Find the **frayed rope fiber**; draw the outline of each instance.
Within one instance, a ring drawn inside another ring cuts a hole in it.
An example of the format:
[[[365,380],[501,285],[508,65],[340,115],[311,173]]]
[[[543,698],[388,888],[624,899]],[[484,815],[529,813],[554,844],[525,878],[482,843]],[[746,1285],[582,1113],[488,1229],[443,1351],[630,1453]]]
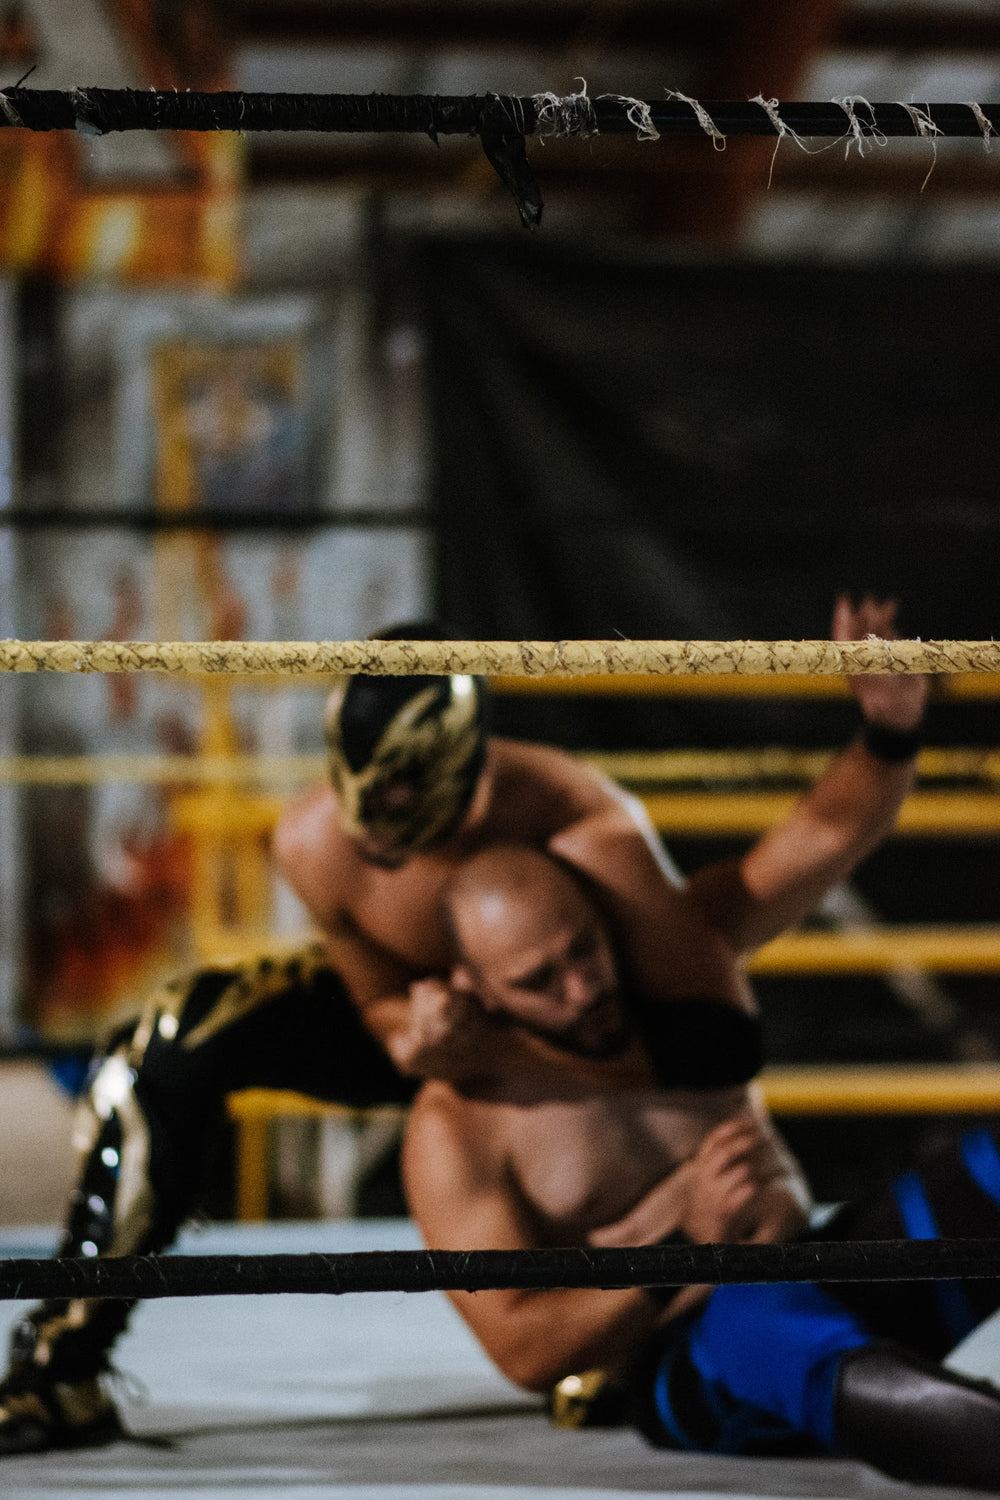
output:
[[[431,136],[480,134],[483,120],[498,108],[528,136],[536,131],[535,99],[560,102],[561,95],[544,93],[534,96],[271,93],[233,91],[210,93],[81,87],[67,90],[39,90],[15,87],[0,91],[0,129],[67,130],[97,134],[137,130],[180,130],[258,132],[301,130],[350,133],[420,132]],[[662,135],[691,136],[709,135],[719,149],[727,136],[789,134],[844,138],[846,109],[832,102],[772,101],[779,125],[753,101],[696,101],[684,94],[668,90],[664,99],[641,101],[626,95],[597,96],[590,100],[599,132],[646,135],[650,127]],[[928,103],[918,111],[942,134],[982,138],[1000,127],[1000,104]],[[923,134],[909,104],[871,103],[871,128],[889,137]],[[582,124],[590,120],[582,100],[576,107]]]

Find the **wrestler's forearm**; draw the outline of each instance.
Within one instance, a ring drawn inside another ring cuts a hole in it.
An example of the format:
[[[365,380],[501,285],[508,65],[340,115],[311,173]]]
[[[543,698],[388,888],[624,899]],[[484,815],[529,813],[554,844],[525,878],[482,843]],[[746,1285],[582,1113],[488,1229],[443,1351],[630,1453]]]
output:
[[[615,1367],[627,1361],[650,1333],[672,1315],[652,1297],[638,1288],[622,1290],[573,1289],[501,1294],[455,1294],[455,1303],[474,1329],[489,1356],[508,1379],[529,1390],[546,1392],[569,1374],[596,1367]],[[486,1299],[497,1300],[484,1319]]]
[[[826,772],[801,801],[791,821],[801,823],[809,830],[825,830],[829,847],[825,853],[828,860],[851,860],[871,846],[892,826],[900,805],[912,789],[916,778],[916,752],[894,761],[874,754],[861,734],[834,758]]]
[[[692,897],[738,952],[750,952],[808,916],[827,889],[845,879],[892,828],[901,805],[915,783],[916,760],[888,761],[878,758],[858,739],[838,755],[819,782],[803,797],[786,820],[763,837],[739,863],[713,866],[695,876],[690,885]]]
[[[501,1045],[511,1057],[517,1048],[507,1028],[489,1018],[480,1006],[438,979],[415,981],[406,994],[387,994],[359,1008],[368,1028],[385,1049],[399,1071],[409,1078],[470,1083],[483,1075],[484,1065]]]
[[[891,830],[901,805],[916,783],[916,757],[890,763],[873,755],[859,737],[837,756],[825,775],[802,800],[784,828],[776,830],[771,850],[766,839],[744,859],[743,875],[752,896],[766,890],[774,878],[775,854],[779,871],[785,867],[784,884],[793,902],[806,912],[828,887],[847,877],[859,863]]]

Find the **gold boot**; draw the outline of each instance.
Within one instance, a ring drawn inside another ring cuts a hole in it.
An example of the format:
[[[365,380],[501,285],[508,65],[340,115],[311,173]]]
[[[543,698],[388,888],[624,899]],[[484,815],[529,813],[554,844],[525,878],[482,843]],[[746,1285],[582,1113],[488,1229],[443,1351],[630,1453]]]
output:
[[[566,1377],[555,1386],[548,1399],[548,1414],[553,1425],[561,1428],[610,1427],[622,1425],[626,1420],[626,1392],[604,1370],[594,1369]]]

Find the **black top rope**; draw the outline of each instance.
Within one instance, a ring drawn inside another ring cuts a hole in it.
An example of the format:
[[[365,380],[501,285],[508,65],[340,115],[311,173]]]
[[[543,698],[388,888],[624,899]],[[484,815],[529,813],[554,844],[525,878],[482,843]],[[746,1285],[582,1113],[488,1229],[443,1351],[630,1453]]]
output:
[[[36,130],[75,129],[94,134],[133,130],[376,132],[426,133],[434,140],[441,135],[481,135],[485,119],[528,136],[539,130],[544,96],[477,95],[307,94],[248,92],[210,93],[96,88],[59,91],[15,88],[0,91],[0,125]],[[636,134],[635,108],[638,101],[661,136],[699,136],[704,129],[690,104],[680,99],[637,101],[619,96],[596,96],[586,101],[593,112],[593,128],[600,133]],[[851,117],[840,102],[776,102],[777,113],[787,130],[803,135],[841,137],[851,128]],[[741,136],[780,134],[769,112],[758,102],[748,101],[700,102],[721,134]],[[909,107],[899,102],[857,104],[856,115],[863,136],[913,136],[921,133]],[[980,137],[983,127],[969,103],[919,103],[919,108],[942,135]],[[1000,103],[977,106],[992,127],[1000,130]]]
[[[515,197],[524,225],[534,228],[541,222],[542,200],[525,155],[525,137],[532,134],[638,134],[650,127],[661,136],[697,136],[704,133],[706,115],[720,136],[790,135],[874,139],[898,136],[980,136],[1000,129],[1000,104],[928,103],[916,106],[895,102],[808,102],[704,101],[697,106],[683,98],[643,101],[617,96],[573,95],[557,104],[573,104],[574,109],[552,111],[553,96],[472,95],[312,94],[225,92],[213,93],[91,88],[56,91],[13,87],[0,92],[0,126],[40,131],[73,130],[92,136],[131,130],[235,131],[240,132],[307,131],[330,133],[425,133],[436,143],[441,135],[479,135],[486,155]]]
[[[492,1289],[613,1288],[793,1282],[854,1282],[1000,1278],[1000,1239],[957,1239],[926,1241],[799,1242],[763,1245],[667,1245],[633,1248],[565,1248],[464,1251],[431,1250],[326,1254],[101,1257],[86,1259],[0,1259],[0,1300],[67,1298],[123,1299],[291,1293],[332,1294],[367,1292],[479,1291]]]

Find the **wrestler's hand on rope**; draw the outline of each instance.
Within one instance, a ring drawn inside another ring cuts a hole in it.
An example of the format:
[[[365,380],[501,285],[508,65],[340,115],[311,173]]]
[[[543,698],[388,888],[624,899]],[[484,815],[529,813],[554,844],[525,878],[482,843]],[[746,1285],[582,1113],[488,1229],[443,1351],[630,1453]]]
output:
[[[482,1008],[472,992],[454,983],[436,978],[426,978],[410,983],[406,1022],[387,1039],[387,1048],[398,1069],[408,1076],[456,1081],[468,1077],[476,1071],[498,1028]]]
[[[893,730],[907,732],[916,729],[923,718],[929,689],[929,679],[922,675],[896,674],[851,676],[848,680],[867,722]],[[846,593],[836,599],[831,633],[832,639],[842,641],[863,639],[873,635],[884,640],[898,640],[896,625],[897,600],[881,600],[866,594],[856,605]]]
[[[829,888],[845,880],[891,829],[899,809],[915,782],[919,728],[928,695],[928,679],[919,675],[888,672],[849,678],[865,719],[864,732],[831,761],[824,773],[782,822],[769,829],[742,859],[709,866],[692,877],[687,890],[715,929],[724,935],[738,954],[748,955],[809,915]],[[836,600],[832,629],[834,639],[849,640],[871,635],[895,640],[896,601],[865,596],[857,605],[844,594]]]

